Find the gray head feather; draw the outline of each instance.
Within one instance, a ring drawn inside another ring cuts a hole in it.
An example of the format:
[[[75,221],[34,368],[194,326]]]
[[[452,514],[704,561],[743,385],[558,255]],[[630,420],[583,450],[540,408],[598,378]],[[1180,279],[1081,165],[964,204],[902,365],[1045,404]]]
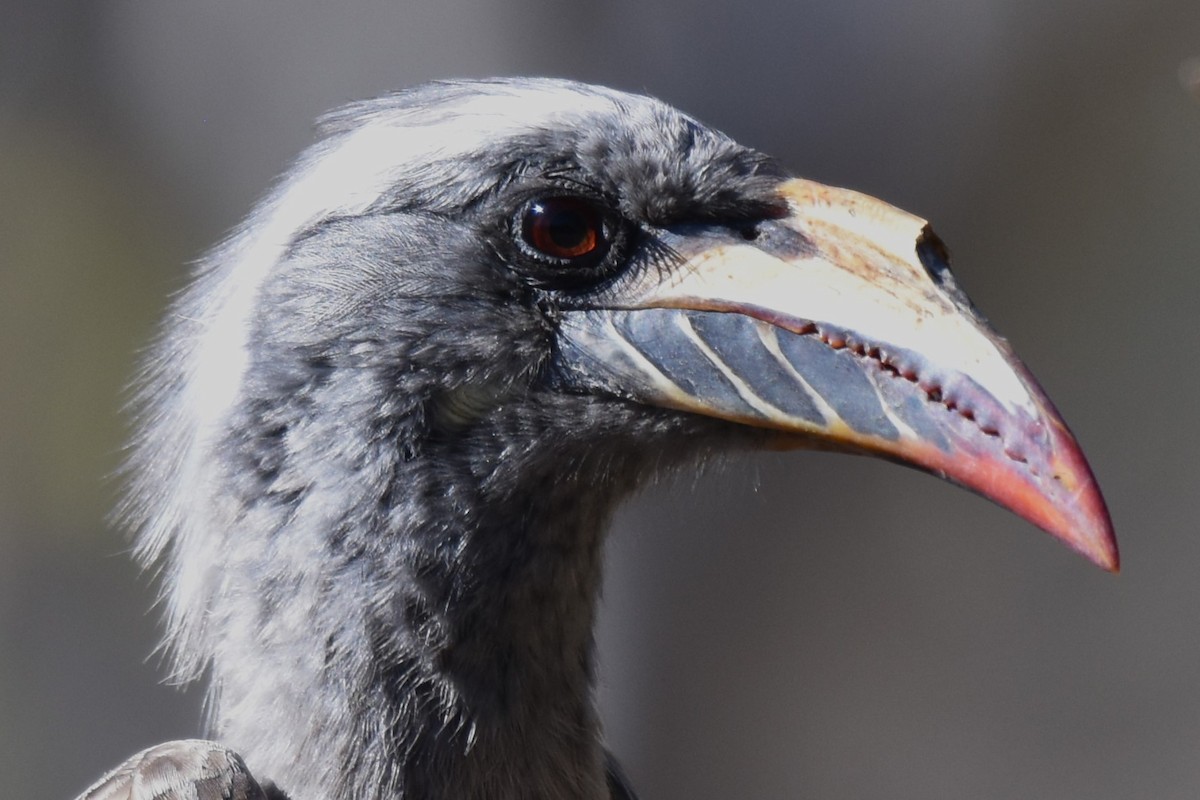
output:
[[[585,185],[616,203],[625,217],[644,225],[752,214],[766,207],[780,173],[772,162],[655,100],[563,81],[500,80],[434,84],[348,107],[324,118],[322,136],[237,231],[201,262],[188,289],[176,299],[142,377],[126,517],[139,531],[138,552],[144,563],[161,565],[171,644],[179,677],[191,680],[210,667],[216,733],[260,773],[302,797],[599,797],[605,792],[604,759],[591,699],[591,633],[602,533],[615,502],[659,468],[699,456],[729,431],[719,423],[556,390],[551,366],[557,297],[511,268],[504,251],[516,199],[538,186]]]

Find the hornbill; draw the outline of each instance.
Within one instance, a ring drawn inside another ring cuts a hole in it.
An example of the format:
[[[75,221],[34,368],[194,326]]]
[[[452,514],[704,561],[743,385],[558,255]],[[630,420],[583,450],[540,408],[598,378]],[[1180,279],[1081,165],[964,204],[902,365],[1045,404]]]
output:
[[[435,83],[350,106],[324,118],[322,136],[233,235],[201,262],[189,287],[174,303],[142,379],[126,516],[139,531],[139,558],[161,568],[169,638],[179,679],[209,675],[214,742],[175,742],[140,753],[83,794],[83,798],[291,797],[295,800],[632,797],[603,743],[593,699],[593,629],[605,531],[616,504],[653,475],[739,448],[814,448],[880,456],[939,475],[997,501],[1109,570],[1117,569],[1117,549],[1104,503],[1078,445],[1037,383],[954,283],[944,247],[924,221],[868,196],[791,177],[778,163],[654,99],[562,80],[511,79]]]

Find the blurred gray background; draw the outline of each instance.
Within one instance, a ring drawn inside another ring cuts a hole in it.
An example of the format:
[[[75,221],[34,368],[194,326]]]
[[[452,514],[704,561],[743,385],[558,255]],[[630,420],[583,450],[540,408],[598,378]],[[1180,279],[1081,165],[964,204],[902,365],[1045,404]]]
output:
[[[609,739],[645,798],[1194,798],[1200,796],[1200,368],[1200,91],[1187,78],[1200,55],[1200,4],[1195,0],[898,0],[549,3],[545,0],[490,2],[95,3],[89,0],[0,0],[0,796],[68,799],[119,759],[152,742],[199,733],[200,693],[162,686],[153,583],[130,565],[125,538],[104,522],[119,487],[123,387],[169,291],[181,284],[185,264],[224,234],[311,137],[311,120],[337,104],[437,77],[530,74],[565,76],[653,93],[786,162],[800,175],[873,193],[930,219],[953,250],[958,278],[1041,378],[1082,441],[1109,500],[1121,540],[1125,573],[1114,579],[991,504],[928,477],[876,462],[821,454],[763,455],[738,461],[724,473],[653,488],[624,510],[612,538],[601,635],[601,704]]]

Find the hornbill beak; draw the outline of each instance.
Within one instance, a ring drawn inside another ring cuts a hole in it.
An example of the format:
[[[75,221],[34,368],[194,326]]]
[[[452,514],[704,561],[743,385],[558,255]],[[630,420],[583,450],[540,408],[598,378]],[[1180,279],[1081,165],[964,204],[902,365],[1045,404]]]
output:
[[[974,309],[950,276],[945,249],[923,220],[866,195],[792,179],[779,187],[787,214],[740,229],[699,225],[662,230],[641,258],[655,263],[587,309],[566,312],[560,328],[560,354],[572,383],[646,403],[688,411],[772,430],[780,447],[816,447],[876,455],[927,471],[977,492],[1049,532],[1105,569],[1118,570],[1117,547],[1104,501],[1076,440],[1029,371]]]

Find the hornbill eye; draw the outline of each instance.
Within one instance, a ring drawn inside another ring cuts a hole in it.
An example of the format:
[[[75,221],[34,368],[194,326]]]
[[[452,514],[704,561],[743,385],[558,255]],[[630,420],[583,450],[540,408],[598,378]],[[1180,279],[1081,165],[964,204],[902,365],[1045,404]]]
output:
[[[526,207],[521,220],[521,234],[524,241],[536,254],[567,265],[591,266],[599,262],[609,249],[612,232],[608,211],[591,200],[570,196],[537,198]]]

